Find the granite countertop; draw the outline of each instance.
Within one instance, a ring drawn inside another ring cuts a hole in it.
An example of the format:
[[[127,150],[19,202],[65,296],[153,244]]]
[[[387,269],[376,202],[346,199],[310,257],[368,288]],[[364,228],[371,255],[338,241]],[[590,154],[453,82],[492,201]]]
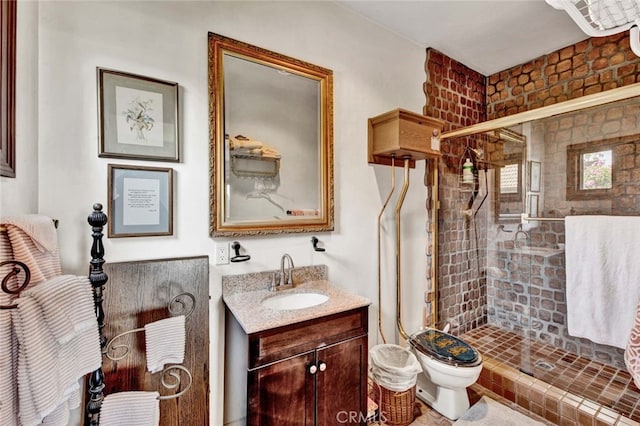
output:
[[[311,279],[295,285],[294,289],[280,290],[275,292],[268,289],[273,271],[254,274],[245,274],[244,280],[242,275],[223,277],[223,300],[225,304],[247,334],[254,333],[345,311],[369,305],[371,303],[369,299],[346,291],[330,283],[326,278],[326,269],[319,269],[307,274],[299,268],[294,269],[294,284],[297,277],[303,276]],[[330,298],[325,302],[308,308],[291,310],[276,310],[265,307],[261,303],[265,298],[290,293],[322,293]]]

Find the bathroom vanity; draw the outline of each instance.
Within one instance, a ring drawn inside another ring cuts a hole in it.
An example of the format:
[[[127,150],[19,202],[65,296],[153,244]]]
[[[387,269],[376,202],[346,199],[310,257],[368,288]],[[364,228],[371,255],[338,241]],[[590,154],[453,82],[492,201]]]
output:
[[[226,306],[225,369],[225,424],[272,425],[303,424],[316,425],[332,425],[356,418],[363,424],[367,413],[368,299],[344,291],[320,277],[326,277],[326,266],[294,268],[294,280],[303,282],[292,289],[274,292],[267,289],[269,275],[251,274],[240,276],[223,277],[223,298]],[[270,303],[273,298],[282,298],[290,302],[287,306]],[[302,278],[295,272],[313,269],[310,277]],[[299,303],[313,305],[300,308]],[[318,300],[317,295],[328,296]]]

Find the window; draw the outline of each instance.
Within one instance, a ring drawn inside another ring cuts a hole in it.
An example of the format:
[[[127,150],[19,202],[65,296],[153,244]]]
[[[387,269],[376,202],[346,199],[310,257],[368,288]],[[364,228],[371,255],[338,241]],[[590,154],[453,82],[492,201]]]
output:
[[[638,135],[631,135],[622,137],[571,145],[567,146],[567,177],[566,200],[587,200],[608,199],[612,197],[612,190],[614,186],[616,173],[621,171],[623,159],[616,156],[623,155],[621,149],[623,145],[638,143]]]
[[[607,150],[587,153],[582,154],[580,160],[580,190],[589,190],[612,189],[612,149]]]
[[[519,170],[519,163],[512,163],[504,166],[500,171],[500,194],[518,194],[519,190],[520,175]]]

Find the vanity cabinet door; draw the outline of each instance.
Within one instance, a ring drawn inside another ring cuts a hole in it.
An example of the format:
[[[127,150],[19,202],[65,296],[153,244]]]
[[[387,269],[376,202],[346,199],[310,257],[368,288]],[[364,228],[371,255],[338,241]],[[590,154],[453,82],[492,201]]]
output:
[[[358,424],[364,424],[367,416],[367,367],[368,345],[367,336],[365,335],[317,350],[316,357],[318,369],[317,378],[317,425]]]
[[[310,371],[310,367],[315,365],[315,353],[312,351],[253,370],[248,372],[248,425],[261,426],[273,425],[275,426],[314,425],[314,407],[315,375]]]

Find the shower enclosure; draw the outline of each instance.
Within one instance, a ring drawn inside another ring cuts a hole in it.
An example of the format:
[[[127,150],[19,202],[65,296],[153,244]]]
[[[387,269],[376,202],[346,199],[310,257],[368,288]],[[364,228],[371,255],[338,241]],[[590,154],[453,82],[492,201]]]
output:
[[[510,341],[519,343],[501,350],[501,355],[515,362],[522,373],[545,380],[553,378],[559,356],[553,356],[553,348],[625,371],[624,350],[568,335],[567,312],[580,306],[567,306],[565,286],[564,217],[571,215],[640,215],[640,84],[636,84],[483,123],[443,134],[442,141],[452,147],[449,158],[442,161],[441,198],[449,198],[440,211],[441,244],[447,258],[440,257],[440,322],[452,322],[459,335],[486,324],[518,335]],[[463,181],[461,165],[469,157],[474,165],[473,182]],[[459,310],[452,309],[450,294],[462,291]],[[454,243],[446,232],[457,227],[460,241]],[[441,265],[455,258],[463,271]],[[458,250],[454,255],[445,252],[453,246]]]

